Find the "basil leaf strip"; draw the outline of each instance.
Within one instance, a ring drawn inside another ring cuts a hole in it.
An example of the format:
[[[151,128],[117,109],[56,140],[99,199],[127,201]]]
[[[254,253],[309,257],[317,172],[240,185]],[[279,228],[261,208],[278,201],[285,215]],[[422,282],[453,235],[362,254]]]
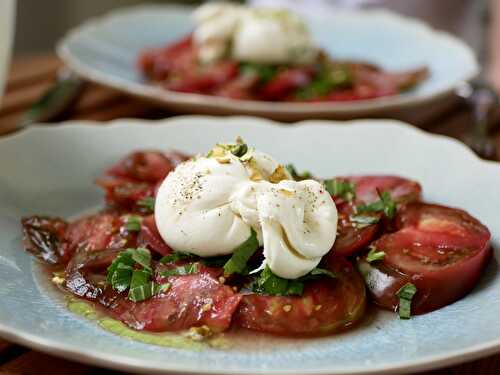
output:
[[[159,262],[164,264],[168,263],[172,263],[181,260],[192,259],[197,257],[193,254],[181,252],[173,252],[173,253],[162,257]]]
[[[305,171],[301,173],[298,173],[294,165],[292,164],[287,164],[285,167],[286,169],[290,174],[294,180],[299,181],[307,179],[309,179],[313,176],[312,175],[309,171]]]
[[[251,233],[249,238],[239,246],[235,249],[231,257],[224,265],[224,275],[230,275],[236,273],[243,274],[246,269],[247,263],[251,257],[259,247],[259,243],[258,241],[256,232],[251,228]]]
[[[377,223],[380,221],[380,217],[376,216],[362,214],[358,214],[356,215],[352,215],[350,218],[351,223],[353,223],[355,227],[361,229]]]
[[[362,204],[357,206],[355,210],[359,213],[370,212],[383,212],[385,216],[389,218],[393,218],[396,212],[396,203],[391,197],[390,193],[387,191],[381,192],[377,191],[379,195],[379,200],[369,204]]]
[[[366,261],[370,263],[376,261],[383,260],[385,256],[385,252],[382,251],[378,251],[375,247],[371,247],[366,257]]]
[[[141,229],[141,218],[142,217],[133,215],[134,216],[129,216],[125,225],[126,229],[129,231],[140,231]]]
[[[155,200],[155,198],[151,197],[146,197],[137,201],[137,205],[152,213],[154,212]]]
[[[355,187],[353,183],[342,179],[335,178],[333,179],[325,180],[323,181],[325,188],[331,196],[339,197],[349,202],[354,200],[356,196]]]
[[[181,276],[198,273],[199,269],[199,263],[191,263],[185,265],[179,266],[175,268],[159,272],[160,276],[164,277],[175,276]]]
[[[413,283],[408,283],[398,290],[396,294],[399,298],[399,315],[400,319],[409,319],[411,316],[411,302],[413,297],[417,291],[417,289]]]

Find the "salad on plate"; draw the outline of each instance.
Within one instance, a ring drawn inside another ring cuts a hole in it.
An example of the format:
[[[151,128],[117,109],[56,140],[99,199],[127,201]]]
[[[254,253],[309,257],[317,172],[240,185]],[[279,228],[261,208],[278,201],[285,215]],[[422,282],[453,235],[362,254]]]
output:
[[[200,341],[227,331],[254,331],[283,336],[316,336],[336,333],[355,326],[365,316],[367,303],[393,311],[402,319],[439,309],[465,296],[478,282],[491,256],[489,229],[463,210],[423,201],[420,183],[402,177],[383,175],[343,176],[321,179],[279,162],[271,156],[248,146],[241,138],[233,143],[218,144],[206,154],[192,157],[176,151],[166,152],[147,150],[133,152],[108,169],[96,184],[105,190],[105,206],[98,211],[70,221],[55,217],[35,216],[22,218],[25,249],[50,266],[51,280],[65,293],[96,306],[102,313],[135,331],[154,332],[175,332]]]
[[[338,59],[316,45],[305,21],[291,11],[283,9],[257,8],[225,3],[208,3],[195,10],[193,16],[195,26],[192,33],[164,47],[145,50],[140,54],[137,64],[140,71],[151,82],[172,91],[210,95],[243,100],[301,102],[331,102],[364,100],[397,95],[416,86],[428,77],[430,71],[424,66],[405,71],[388,71],[370,62]]]

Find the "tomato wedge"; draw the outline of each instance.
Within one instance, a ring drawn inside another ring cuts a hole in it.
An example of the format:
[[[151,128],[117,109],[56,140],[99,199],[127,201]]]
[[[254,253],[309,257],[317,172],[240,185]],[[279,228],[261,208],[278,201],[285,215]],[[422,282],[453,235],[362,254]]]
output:
[[[353,206],[347,203],[344,203],[337,206],[339,219],[338,220],[337,236],[334,245],[333,249],[328,256],[330,256],[330,254],[344,256],[350,256],[363,249],[366,248],[375,237],[378,231],[378,223],[367,225],[359,225],[352,222],[351,217],[354,211]]]
[[[378,200],[379,196],[377,190],[381,192],[387,191],[390,192],[392,199],[400,203],[405,203],[420,200],[422,188],[418,182],[397,176],[387,175],[363,175],[361,176],[349,176],[341,178],[349,181],[355,184],[357,202],[371,203]]]
[[[371,245],[379,251],[384,251],[385,255],[384,260],[368,263],[365,256],[358,260],[358,267],[364,276],[375,303],[385,308],[396,310],[399,303],[396,293],[404,284],[411,282],[418,288],[412,302],[412,313],[417,314],[425,313],[445,306],[462,297],[472,289],[477,282],[491,254],[490,243],[490,233],[486,227],[463,210],[437,205],[421,203],[412,203],[399,209],[396,221],[399,228],[397,232],[383,236]]]
[[[328,268],[337,274],[339,278],[333,279],[328,278],[307,282],[303,296],[299,297],[271,296],[248,294],[243,296],[239,307],[233,319],[236,325],[248,329],[281,335],[319,335],[331,333],[347,328],[357,322],[363,315],[366,300],[364,283],[360,276],[348,261],[341,257],[329,259]]]

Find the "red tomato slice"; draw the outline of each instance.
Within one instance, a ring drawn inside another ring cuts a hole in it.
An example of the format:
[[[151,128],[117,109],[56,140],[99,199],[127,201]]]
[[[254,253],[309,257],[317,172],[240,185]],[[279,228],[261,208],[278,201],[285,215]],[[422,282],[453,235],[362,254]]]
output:
[[[179,152],[172,152],[164,153],[157,151],[144,150],[131,153],[123,159],[106,171],[106,174],[113,177],[128,179],[143,182],[156,183],[162,180],[180,163],[188,159],[189,157]]]
[[[60,264],[69,261],[69,254],[67,254],[67,247],[64,241],[64,237],[68,224],[63,220],[59,218],[55,218],[36,216],[22,218],[21,222],[23,229],[23,244],[25,249],[43,261],[50,264]]]
[[[141,230],[137,240],[138,246],[147,248],[158,253],[163,256],[168,255],[172,253],[172,249],[165,243],[160,235],[156,225],[154,219],[153,215],[143,218],[141,226]]]
[[[268,296],[253,294],[244,295],[234,318],[235,324],[245,328],[280,335],[319,335],[337,332],[354,324],[362,317],[365,306],[365,287],[362,279],[350,263],[341,257],[329,259],[329,268],[339,275],[337,279],[325,279],[307,282],[304,293],[301,297]]]
[[[177,331],[205,325],[215,332],[220,332],[229,328],[234,313],[241,300],[241,295],[235,294],[231,287],[221,284],[207,273],[182,276],[172,276],[167,279],[171,286],[167,291],[142,302],[136,303],[128,300],[122,295],[117,296],[113,291],[111,299],[106,293],[100,300],[107,307],[112,316],[135,329],[151,331]]]
[[[390,309],[396,309],[399,302],[395,294],[399,288],[409,281],[417,287],[417,292],[412,302],[412,313],[418,314],[428,312],[450,304],[469,292],[477,282],[491,254],[490,243],[490,234],[488,229],[477,220],[462,210],[437,205],[414,203],[399,209],[397,220],[400,230],[394,233],[385,235],[372,244],[377,250],[385,252],[385,259],[368,264],[363,258],[357,264],[364,275],[375,302],[381,306]]]
[[[287,98],[299,88],[303,87],[310,83],[312,79],[312,74],[310,69],[304,68],[292,68],[281,71],[276,76],[263,86],[259,92],[259,96],[265,100],[283,100]]]
[[[239,64],[232,61],[224,61],[205,68],[201,70],[193,71],[178,77],[167,83],[166,87],[171,90],[183,92],[209,94],[213,93],[235,78],[238,74],[239,70]]]
[[[350,256],[367,247],[377,234],[378,230],[378,224],[373,224],[366,226],[359,226],[352,222],[350,218],[353,213],[353,206],[347,203],[344,203],[337,206],[339,218],[338,222],[337,235],[332,251],[327,256]]]
[[[81,218],[69,224],[64,237],[67,246],[66,250],[67,256],[71,256],[76,252],[91,252],[106,249],[117,249],[136,246],[137,232],[128,231],[124,228],[126,217],[122,217],[115,213],[100,213]]]
[[[418,182],[397,176],[385,175],[364,175],[360,176],[348,176],[343,178],[355,184],[357,201],[369,203],[379,200],[377,189],[381,192],[387,191],[390,192],[392,199],[400,203],[405,203],[413,201],[420,200],[422,188]]]

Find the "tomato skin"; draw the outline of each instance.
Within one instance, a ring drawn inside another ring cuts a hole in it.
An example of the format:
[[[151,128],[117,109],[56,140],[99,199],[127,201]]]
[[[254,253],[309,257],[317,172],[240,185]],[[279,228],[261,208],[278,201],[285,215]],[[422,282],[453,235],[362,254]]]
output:
[[[356,227],[351,221],[350,217],[353,213],[353,206],[348,203],[342,203],[337,205],[339,219],[338,222],[337,235],[332,251],[326,256],[343,256],[348,257],[366,248],[375,237],[379,229],[379,224],[374,224],[361,228]]]
[[[228,286],[221,284],[207,273],[201,273],[192,275],[168,277],[168,282],[172,285],[167,291],[142,302],[135,303],[120,295],[108,290],[100,299],[100,303],[107,307],[112,316],[135,329],[157,332],[168,331],[177,331],[205,325],[215,332],[221,332],[229,328],[234,312],[241,301],[241,295],[237,294]]]
[[[340,177],[355,184],[357,201],[366,203],[370,203],[378,200],[379,198],[377,190],[381,192],[387,191],[390,192],[392,199],[400,203],[406,203],[420,200],[422,190],[421,186],[418,182],[398,176],[390,175],[362,175],[358,176],[352,176]]]
[[[253,330],[286,336],[301,335],[323,335],[339,331],[356,323],[363,315],[366,299],[364,283],[362,279],[349,262],[340,256],[329,260],[327,267],[339,275],[338,279],[324,279],[307,282],[303,295],[290,297],[280,296],[269,296],[253,294],[243,295],[240,305],[234,317],[234,323],[238,326]]]
[[[172,253],[172,249],[167,245],[160,235],[154,220],[154,216],[151,215],[143,218],[141,226],[141,230],[137,240],[138,246],[147,248],[158,253],[163,256],[168,255]]]
[[[385,252],[385,259],[368,264],[364,256],[358,260],[358,267],[364,276],[375,303],[387,309],[395,310],[400,302],[395,294],[407,281],[412,283],[418,288],[412,302],[412,313],[421,314],[443,307],[459,299],[469,292],[478,281],[492,253],[489,245],[490,233],[480,222],[462,210],[436,205],[414,203],[402,207],[398,214],[397,221],[400,228],[397,232],[385,235],[372,244],[377,250]]]
[[[290,68],[278,73],[277,75],[262,87],[259,91],[259,97],[265,100],[284,100],[292,94],[299,88],[303,87],[310,83],[312,79],[312,72],[306,68]]]

